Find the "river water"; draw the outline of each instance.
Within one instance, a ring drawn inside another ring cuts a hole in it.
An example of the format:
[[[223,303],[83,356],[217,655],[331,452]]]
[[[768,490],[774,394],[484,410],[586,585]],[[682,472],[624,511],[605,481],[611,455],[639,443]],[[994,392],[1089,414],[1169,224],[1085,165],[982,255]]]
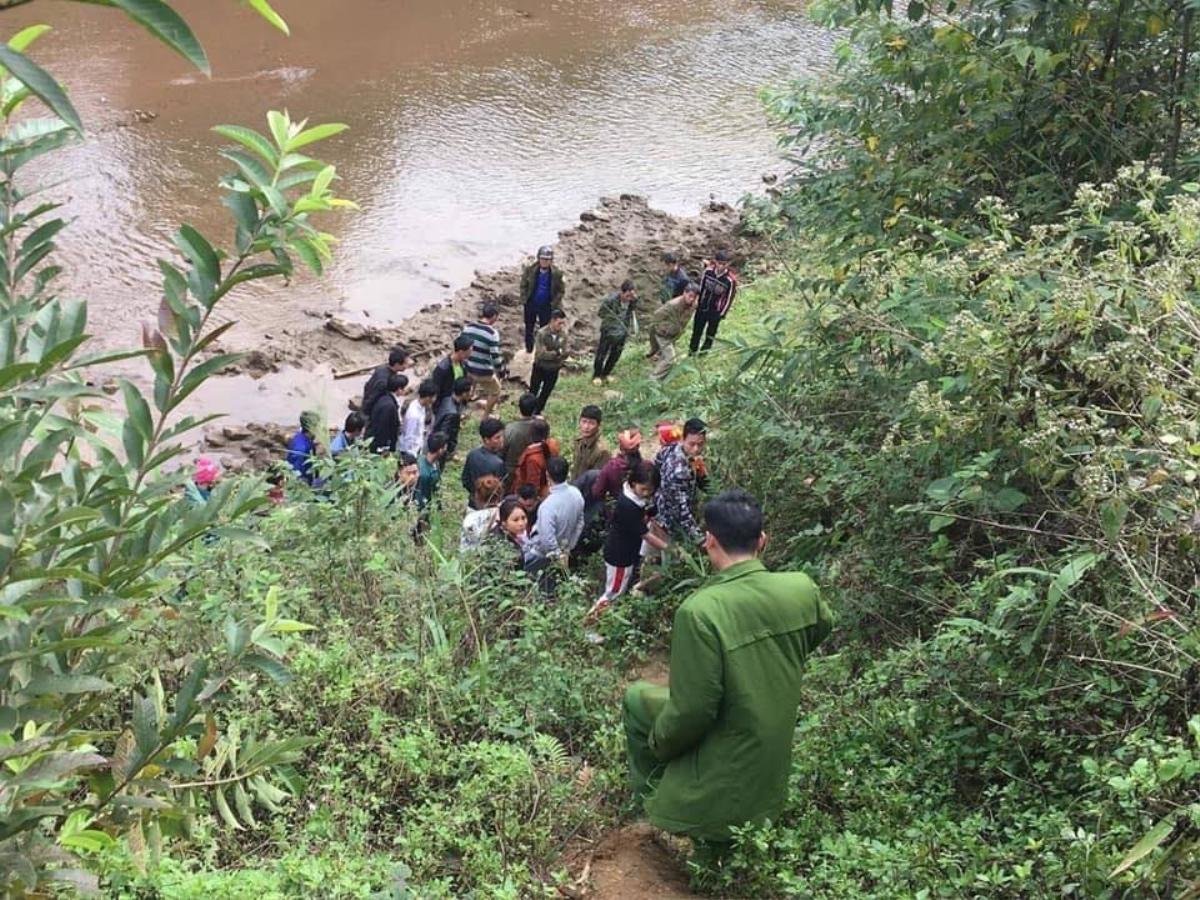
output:
[[[249,347],[261,334],[330,310],[380,323],[394,322],[470,281],[473,272],[510,264],[545,243],[603,195],[640,192],[665,211],[689,213],[711,196],[731,201],[759,186],[760,174],[781,167],[757,94],[761,87],[817,71],[829,60],[829,39],[794,2],[681,0],[500,0],[276,0],[293,36],[283,37],[234,0],[182,0],[178,5],[210,53],[214,75],[207,79],[113,10],[57,0],[43,0],[0,14],[6,35],[33,21],[55,27],[31,52],[67,86],[89,129],[88,139],[50,162],[73,224],[60,241],[69,292],[90,299],[92,331],[107,346],[137,343],[137,322],[153,315],[159,296],[155,257],[169,253],[169,235],[181,220],[227,242],[230,229],[214,183],[229,166],[216,155],[223,141],[208,129],[218,123],[250,124],[265,130],[265,111],[285,107],[296,117],[346,122],[350,131],[317,147],[319,155],[338,166],[341,192],[363,208],[325,222],[343,241],[327,277],[243,292],[223,307],[238,322],[234,343]]]

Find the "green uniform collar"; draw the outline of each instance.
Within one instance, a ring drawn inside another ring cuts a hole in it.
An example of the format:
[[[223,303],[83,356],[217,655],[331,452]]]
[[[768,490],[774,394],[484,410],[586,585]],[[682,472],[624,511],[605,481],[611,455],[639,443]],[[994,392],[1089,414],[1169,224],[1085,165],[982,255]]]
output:
[[[765,571],[765,567],[760,559],[756,558],[735,564],[712,576],[709,583],[714,585],[727,582],[755,572]]]

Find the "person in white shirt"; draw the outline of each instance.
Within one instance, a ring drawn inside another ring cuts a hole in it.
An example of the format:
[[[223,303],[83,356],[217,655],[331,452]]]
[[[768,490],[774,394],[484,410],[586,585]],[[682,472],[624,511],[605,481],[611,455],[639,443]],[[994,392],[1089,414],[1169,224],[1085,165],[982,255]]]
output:
[[[404,413],[399,449],[418,458],[424,451],[425,443],[428,436],[428,416],[437,395],[437,386],[431,379],[426,379],[419,385],[417,397],[410,401]]]

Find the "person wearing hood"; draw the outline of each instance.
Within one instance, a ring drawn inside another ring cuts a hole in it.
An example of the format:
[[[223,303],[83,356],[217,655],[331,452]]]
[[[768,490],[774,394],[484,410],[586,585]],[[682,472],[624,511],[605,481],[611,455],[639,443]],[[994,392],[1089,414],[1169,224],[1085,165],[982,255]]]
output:
[[[319,449],[316,436],[319,427],[320,417],[318,413],[310,410],[302,413],[300,417],[300,428],[289,440],[287,446],[286,462],[303,482],[312,487],[316,480],[313,470],[313,465]]]

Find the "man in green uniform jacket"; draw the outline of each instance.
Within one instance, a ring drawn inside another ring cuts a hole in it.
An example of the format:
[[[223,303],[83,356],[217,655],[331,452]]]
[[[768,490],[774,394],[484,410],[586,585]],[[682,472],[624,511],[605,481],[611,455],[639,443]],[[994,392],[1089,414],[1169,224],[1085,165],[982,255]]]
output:
[[[717,573],[677,609],[672,636],[669,689],[643,682],[632,684],[625,695],[624,715],[633,788],[654,826],[712,845],[730,841],[730,827],[776,817],[786,796],[803,665],[809,653],[830,633],[833,617],[814,583],[804,573],[770,573],[757,558],[766,542],[760,504],[747,492],[731,489],[705,504],[705,549]]]

